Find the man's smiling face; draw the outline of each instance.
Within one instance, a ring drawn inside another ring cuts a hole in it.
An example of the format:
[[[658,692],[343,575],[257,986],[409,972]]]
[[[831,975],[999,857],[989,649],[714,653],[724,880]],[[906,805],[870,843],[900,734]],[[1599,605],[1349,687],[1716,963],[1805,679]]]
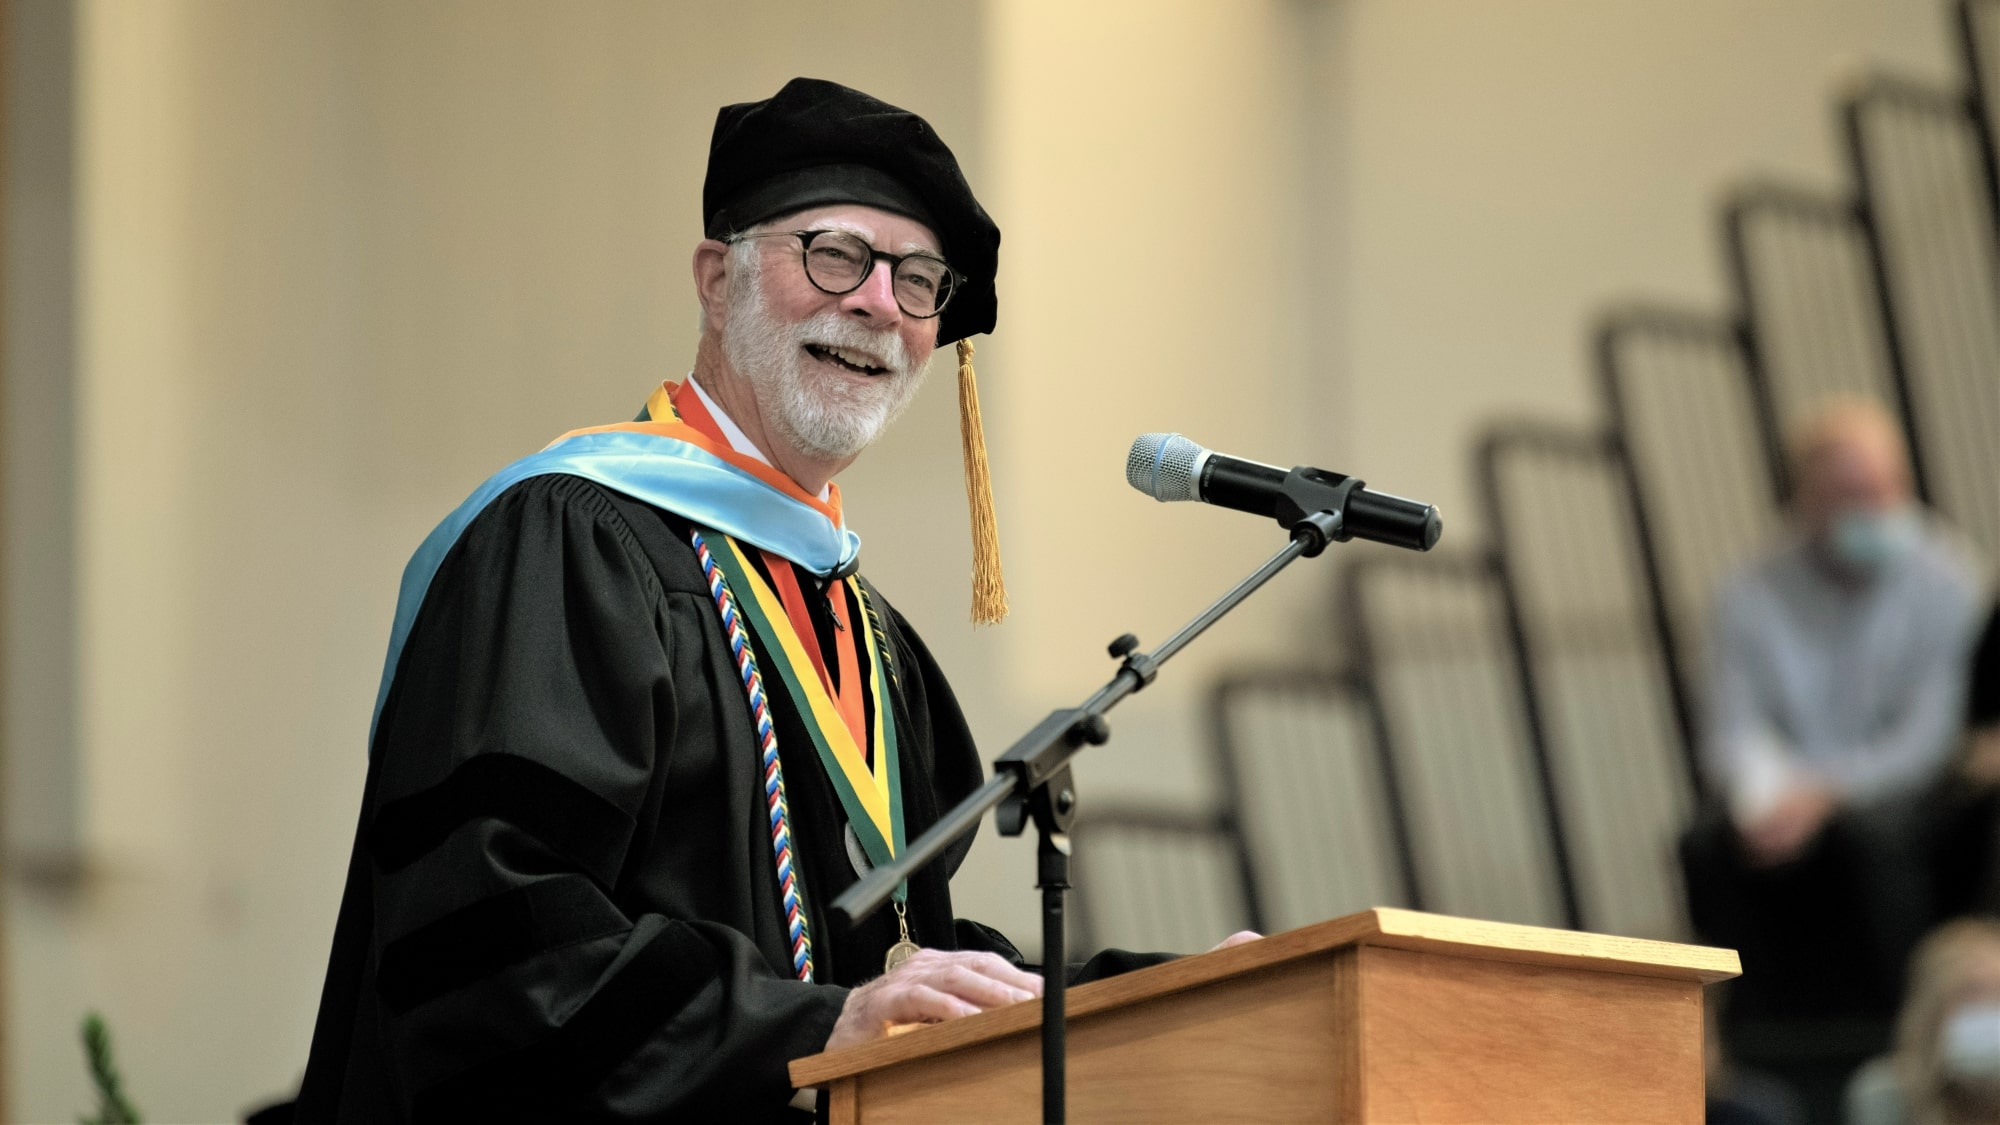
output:
[[[797,238],[771,237],[744,240],[733,247],[730,307],[721,342],[729,364],[755,388],[759,409],[779,438],[816,457],[849,458],[873,441],[915,396],[935,346],[938,320],[909,317],[896,303],[888,263],[877,262],[857,289],[843,294],[826,294],[806,276]],[[894,254],[940,254],[937,238],[926,226],[906,217],[862,205],[819,207],[759,225],[759,231],[838,230],[855,234],[875,249]]]

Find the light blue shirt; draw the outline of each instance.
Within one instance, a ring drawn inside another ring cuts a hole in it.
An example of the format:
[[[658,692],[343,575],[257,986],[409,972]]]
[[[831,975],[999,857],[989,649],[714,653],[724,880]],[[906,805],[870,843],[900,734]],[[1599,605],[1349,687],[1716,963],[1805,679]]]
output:
[[[1927,527],[1914,548],[1862,585],[1846,585],[1829,574],[1806,543],[1798,542],[1732,576],[1718,595],[1709,721],[1703,748],[1704,765],[1739,815],[1753,817],[1801,779],[1828,785],[1849,800],[1865,802],[1916,789],[1937,775],[1952,754],[1961,727],[1968,651],[1983,603],[1981,583],[1970,561],[1934,529]]]

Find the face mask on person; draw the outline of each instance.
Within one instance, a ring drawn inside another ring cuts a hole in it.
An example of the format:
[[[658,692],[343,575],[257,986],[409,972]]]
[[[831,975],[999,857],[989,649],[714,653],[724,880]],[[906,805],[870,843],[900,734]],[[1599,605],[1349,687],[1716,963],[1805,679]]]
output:
[[[1835,557],[1842,563],[1856,570],[1872,572],[1883,569],[1907,555],[1918,543],[1921,531],[1918,514],[1908,505],[1888,511],[1851,510],[1839,514],[1833,522],[1830,546]]]
[[[1976,1001],[1958,1006],[1948,1018],[1940,1031],[1939,1062],[1945,1076],[1955,1083],[1972,1090],[1989,1091],[2000,1089],[2000,1001]]]

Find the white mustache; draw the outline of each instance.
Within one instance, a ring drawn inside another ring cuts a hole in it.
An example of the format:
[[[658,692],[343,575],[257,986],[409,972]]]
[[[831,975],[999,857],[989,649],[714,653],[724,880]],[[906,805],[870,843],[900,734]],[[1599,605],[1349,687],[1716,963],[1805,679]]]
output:
[[[910,373],[912,366],[909,354],[900,335],[892,330],[870,329],[839,313],[830,311],[818,314],[793,326],[795,341],[801,346],[812,345],[864,352],[876,358],[891,375],[902,376]]]

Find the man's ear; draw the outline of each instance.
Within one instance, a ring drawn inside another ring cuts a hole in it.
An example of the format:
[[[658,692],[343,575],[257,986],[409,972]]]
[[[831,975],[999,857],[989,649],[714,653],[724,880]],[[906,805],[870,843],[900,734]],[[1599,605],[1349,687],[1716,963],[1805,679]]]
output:
[[[703,314],[703,323],[719,330],[725,323],[729,304],[730,268],[730,245],[715,239],[705,239],[695,246],[692,264],[693,279]]]

